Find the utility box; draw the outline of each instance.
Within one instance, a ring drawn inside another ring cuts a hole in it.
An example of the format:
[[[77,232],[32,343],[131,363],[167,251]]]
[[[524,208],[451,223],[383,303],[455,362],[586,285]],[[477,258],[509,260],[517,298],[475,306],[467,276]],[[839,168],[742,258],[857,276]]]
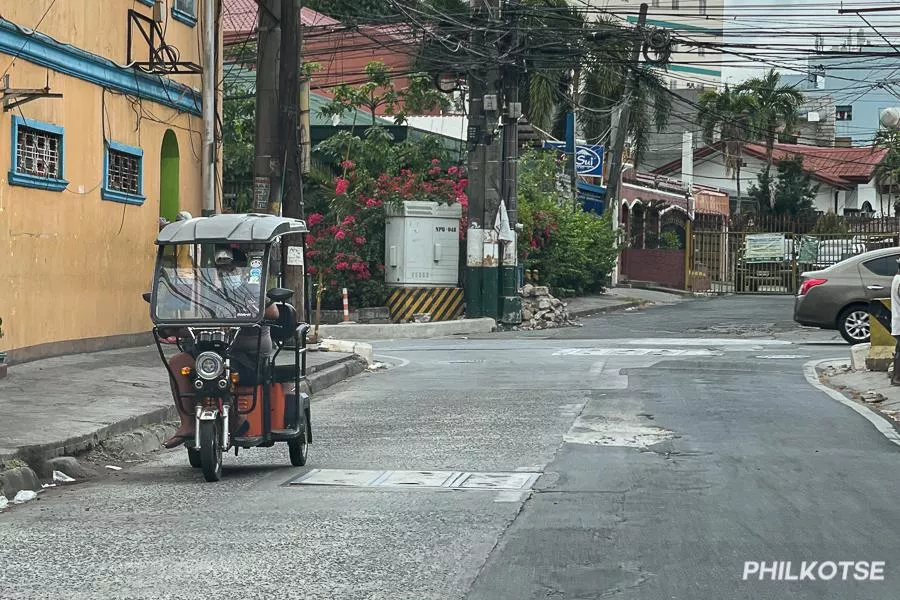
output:
[[[408,201],[399,206],[387,205],[385,256],[385,281],[387,285],[397,287],[454,287],[458,284],[460,219],[463,212],[459,204],[447,205],[424,201]]]

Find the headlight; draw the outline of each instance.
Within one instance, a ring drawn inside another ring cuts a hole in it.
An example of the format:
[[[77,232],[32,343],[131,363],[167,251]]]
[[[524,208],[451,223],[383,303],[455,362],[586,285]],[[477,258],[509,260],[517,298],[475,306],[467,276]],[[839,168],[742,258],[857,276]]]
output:
[[[206,380],[212,380],[220,376],[224,370],[224,361],[220,355],[211,351],[200,353],[195,362],[196,371],[199,377]]]

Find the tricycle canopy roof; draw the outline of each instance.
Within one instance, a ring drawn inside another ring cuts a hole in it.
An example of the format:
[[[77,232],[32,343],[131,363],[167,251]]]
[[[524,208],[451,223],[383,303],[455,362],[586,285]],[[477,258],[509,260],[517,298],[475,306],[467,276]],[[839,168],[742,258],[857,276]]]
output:
[[[306,223],[302,220],[271,215],[250,213],[251,214],[222,214],[206,217],[198,217],[172,223],[164,227],[159,233],[156,241],[156,245],[171,244],[204,243],[270,243],[282,235],[308,232]]]

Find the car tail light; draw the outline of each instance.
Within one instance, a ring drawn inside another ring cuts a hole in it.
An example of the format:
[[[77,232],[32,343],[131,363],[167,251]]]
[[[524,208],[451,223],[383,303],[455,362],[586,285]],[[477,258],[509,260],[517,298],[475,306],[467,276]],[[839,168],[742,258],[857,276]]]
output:
[[[828,279],[808,279],[803,281],[801,285],[799,290],[798,295],[802,296],[805,295],[814,287],[827,283]]]

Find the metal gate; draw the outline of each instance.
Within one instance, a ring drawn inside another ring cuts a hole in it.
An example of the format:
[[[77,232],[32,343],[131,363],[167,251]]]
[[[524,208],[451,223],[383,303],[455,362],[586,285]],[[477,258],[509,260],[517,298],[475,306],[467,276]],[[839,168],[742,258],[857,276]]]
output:
[[[694,231],[688,248],[690,269],[687,288],[696,292],[756,294],[794,294],[798,290],[802,273],[823,269],[842,260],[874,249],[898,245],[898,234],[891,232],[848,234],[802,234],[782,232]]]

